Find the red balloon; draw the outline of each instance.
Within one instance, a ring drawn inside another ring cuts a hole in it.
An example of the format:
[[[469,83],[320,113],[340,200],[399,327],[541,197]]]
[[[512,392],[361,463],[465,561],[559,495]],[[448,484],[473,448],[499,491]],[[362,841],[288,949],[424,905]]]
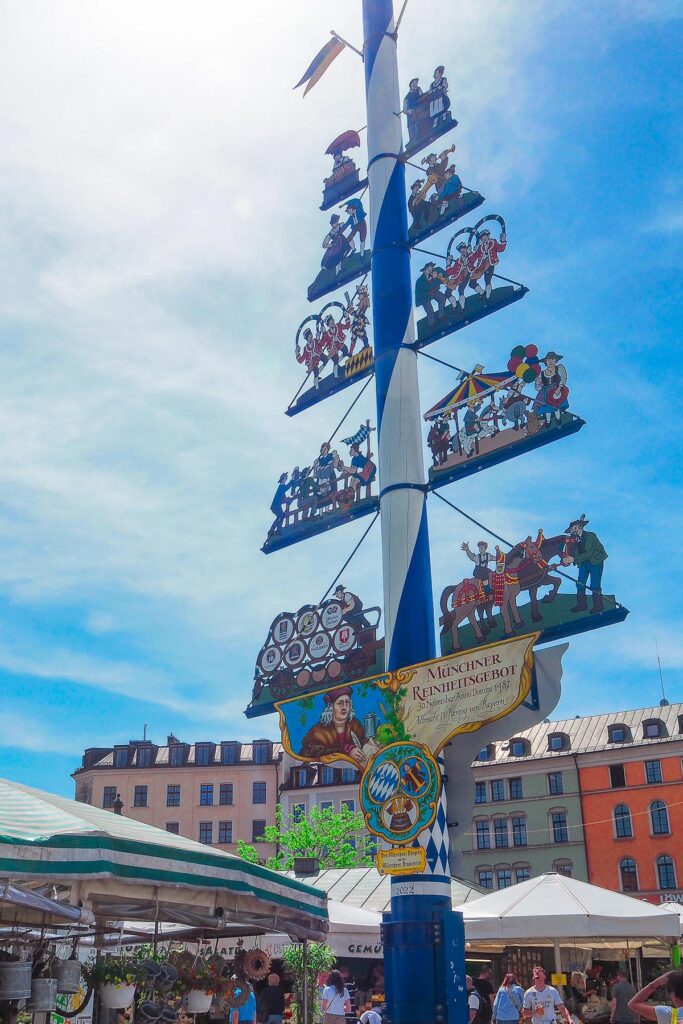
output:
[[[533,357],[537,356],[538,352],[538,347],[532,344],[528,344],[530,345],[525,346],[524,351],[526,357]]]
[[[522,363],[522,359],[518,355],[509,360],[507,367],[510,372],[514,373],[519,365]]]

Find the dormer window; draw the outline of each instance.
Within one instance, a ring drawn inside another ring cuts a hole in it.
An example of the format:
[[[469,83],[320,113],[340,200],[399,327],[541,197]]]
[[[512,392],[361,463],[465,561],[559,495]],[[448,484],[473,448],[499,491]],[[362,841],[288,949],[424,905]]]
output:
[[[127,746],[125,747],[114,747],[113,762],[115,768],[124,768],[128,766],[129,756],[129,751]]]
[[[221,743],[221,763],[224,765],[234,765],[238,763],[240,752],[240,744],[235,741],[226,741]]]
[[[609,726],[608,727],[608,742],[613,743],[622,743],[631,742],[632,738],[630,728],[623,724],[614,724]]]
[[[516,757],[522,757],[527,755],[530,751],[530,745],[528,740],[521,738],[514,738],[510,740],[509,749],[510,755]]]
[[[148,745],[146,746],[138,746],[137,753],[136,764],[138,768],[147,768],[152,766],[152,747]]]
[[[494,744],[489,744],[480,750],[477,756],[477,760],[482,761],[488,761],[493,759],[495,755],[495,748]]]
[[[664,724],[660,718],[643,721],[643,738],[658,738],[666,735]]]
[[[551,733],[548,737],[548,751],[557,752],[569,749],[569,739],[567,735],[563,733]]]
[[[208,766],[211,762],[213,753],[213,743],[202,742],[195,745],[195,763],[197,766],[204,767]]]
[[[169,762],[171,766],[176,767],[184,765],[185,761],[185,745],[180,743],[169,746]]]
[[[264,740],[260,740],[253,743],[253,758],[254,764],[266,764],[270,759],[270,750],[271,746],[270,741]]]

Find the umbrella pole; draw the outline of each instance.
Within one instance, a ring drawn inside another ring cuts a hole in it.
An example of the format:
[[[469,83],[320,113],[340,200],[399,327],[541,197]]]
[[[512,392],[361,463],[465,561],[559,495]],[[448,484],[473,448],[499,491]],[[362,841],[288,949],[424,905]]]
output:
[[[308,988],[309,984],[308,971],[308,941],[304,937],[303,942],[303,1024],[308,1024]]]
[[[562,973],[561,956],[561,950],[559,941],[554,940],[554,951],[555,971],[558,975]],[[564,1002],[564,993],[562,984],[557,986],[557,988]]]
[[[631,958],[630,947],[628,940],[626,942],[627,954],[629,977],[631,984],[633,984],[633,975]]]

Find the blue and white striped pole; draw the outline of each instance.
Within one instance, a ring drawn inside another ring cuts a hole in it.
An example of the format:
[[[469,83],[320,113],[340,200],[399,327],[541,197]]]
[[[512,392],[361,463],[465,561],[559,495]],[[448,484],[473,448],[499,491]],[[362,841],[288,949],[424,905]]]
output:
[[[418,380],[413,313],[405,186],[405,168],[400,159],[402,148],[401,106],[392,0],[363,0],[365,78],[366,82],[372,290],[383,567],[385,639],[388,670],[398,668],[435,657],[434,618]],[[434,829],[422,834],[429,864],[424,874],[392,879],[391,916],[385,923],[385,975],[391,1024],[431,1024],[456,1021],[459,1011],[466,1013],[459,991],[464,981],[464,947],[461,924],[451,912],[445,799],[443,795]]]

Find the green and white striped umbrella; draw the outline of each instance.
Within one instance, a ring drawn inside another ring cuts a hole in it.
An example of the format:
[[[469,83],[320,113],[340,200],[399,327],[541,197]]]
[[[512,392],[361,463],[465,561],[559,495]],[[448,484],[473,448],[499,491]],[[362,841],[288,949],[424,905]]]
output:
[[[318,890],[281,874],[196,842],[114,813],[0,778],[0,877],[22,882],[72,886],[72,900],[86,903],[99,919],[172,921],[191,924],[239,922],[256,934],[278,930],[297,938],[323,939],[327,931],[326,896]]]

